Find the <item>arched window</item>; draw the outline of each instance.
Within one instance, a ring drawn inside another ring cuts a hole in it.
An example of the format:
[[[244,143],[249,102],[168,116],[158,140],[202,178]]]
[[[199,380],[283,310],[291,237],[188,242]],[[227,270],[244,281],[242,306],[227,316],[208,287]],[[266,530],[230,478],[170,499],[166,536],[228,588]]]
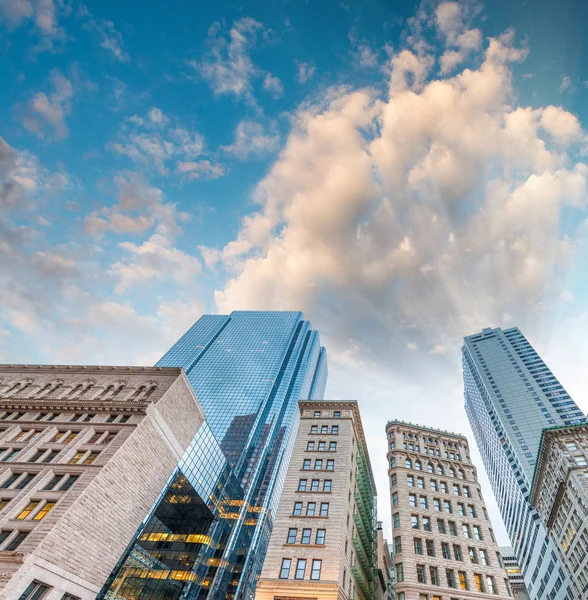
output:
[[[458,472],[458,478],[461,479],[465,479],[465,477],[464,472],[460,469]]]
[[[412,462],[411,460],[407,458],[405,462],[405,467],[409,469],[412,469]]]
[[[430,473],[434,473],[434,468],[432,463],[428,463],[427,468],[428,472]]]
[[[442,475],[444,475],[444,470],[442,466],[440,465],[438,465],[437,468],[437,474]]]
[[[456,473],[454,468],[452,467],[450,467],[449,472],[450,476],[454,478],[456,477]]]
[[[420,460],[418,460],[415,462],[415,466],[416,470],[421,471],[422,471],[422,464]]]

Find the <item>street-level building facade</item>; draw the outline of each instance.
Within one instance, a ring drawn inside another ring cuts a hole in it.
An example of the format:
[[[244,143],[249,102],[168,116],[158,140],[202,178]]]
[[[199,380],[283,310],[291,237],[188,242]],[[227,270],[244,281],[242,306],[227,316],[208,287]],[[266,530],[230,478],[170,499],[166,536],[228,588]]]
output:
[[[378,576],[375,510],[375,486],[357,402],[313,402],[300,401],[301,421],[260,580],[257,585],[256,600],[273,600],[277,598],[331,600],[376,600],[378,596]]]
[[[531,502],[536,509],[556,549],[562,565],[571,583],[571,597],[580,600],[588,597],[588,424],[579,424],[544,430],[541,442],[531,495]]]
[[[48,366],[3,365],[0,371],[0,600],[94,600],[107,578],[170,477],[205,419],[183,371],[171,368]],[[185,485],[181,493],[189,494],[189,485]]]
[[[531,486],[543,428],[585,423],[584,415],[539,355],[517,327],[508,329],[486,328],[479,333],[466,337],[462,349],[465,409],[479,450],[513,548],[524,577],[526,587],[531,598],[549,598],[553,600],[563,600],[569,597],[570,584],[555,549],[537,513],[530,503]]]
[[[300,419],[298,399],[322,399],[327,379],[327,359],[318,334],[300,312],[258,311],[237,311],[227,315],[203,315],[156,364],[157,367],[182,367],[206,415],[206,422],[194,438],[178,467],[197,492],[207,510],[202,510],[202,520],[181,523],[181,514],[174,522],[174,531],[185,530],[199,542],[186,545],[171,540],[159,513],[167,514],[172,511],[173,489],[164,489],[159,505],[152,511],[150,519],[137,532],[134,544],[122,557],[97,599],[138,600],[180,599],[252,600],[266,552]]]
[[[500,551],[505,569],[510,583],[514,600],[530,600],[529,596],[527,592],[522,573],[515,554],[513,548],[509,546],[501,546]]]
[[[468,443],[466,436],[393,419],[386,427],[392,519],[392,549],[395,573],[394,589],[397,600],[456,600],[507,599],[513,596],[486,508],[475,468],[471,461]]]

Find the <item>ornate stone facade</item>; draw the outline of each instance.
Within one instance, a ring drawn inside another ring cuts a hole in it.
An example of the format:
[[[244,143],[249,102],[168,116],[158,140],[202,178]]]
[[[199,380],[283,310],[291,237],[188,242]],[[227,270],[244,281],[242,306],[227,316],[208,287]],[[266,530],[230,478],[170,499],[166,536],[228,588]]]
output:
[[[508,599],[512,593],[484,503],[475,468],[471,461],[467,438],[458,434],[395,420],[387,424],[389,476],[392,512],[392,548],[395,570],[394,590],[397,600],[455,600]]]
[[[0,600],[13,600],[29,589],[40,586],[39,599],[60,600],[64,597],[83,600],[94,599],[163,488],[205,418],[182,369],[145,367],[51,366],[8,365],[0,368]]]
[[[287,599],[292,600],[376,600],[378,591],[376,527],[375,516],[375,488],[360,417],[356,402],[304,402],[300,401],[301,420],[260,580],[257,586],[255,600]]]

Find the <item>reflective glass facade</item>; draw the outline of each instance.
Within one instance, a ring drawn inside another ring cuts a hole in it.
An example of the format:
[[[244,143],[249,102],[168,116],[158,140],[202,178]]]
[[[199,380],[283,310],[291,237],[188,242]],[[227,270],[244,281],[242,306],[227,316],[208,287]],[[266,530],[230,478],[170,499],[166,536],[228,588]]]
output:
[[[543,597],[560,600],[568,597],[568,582],[546,533],[529,501],[531,485],[542,430],[549,427],[585,422],[584,415],[517,327],[505,330],[486,328],[481,333],[466,337],[462,352],[465,408],[479,449],[513,547],[524,575],[526,585],[531,597]]]
[[[206,425],[201,428],[170,482],[100,597],[134,600],[190,598],[252,598],[256,581],[262,566],[299,422],[298,399],[323,399],[327,375],[326,354],[317,334],[299,312],[256,312],[234,312],[230,315],[205,315],[195,323],[155,366],[183,367],[206,416]],[[179,526],[181,519],[162,518],[179,497],[195,506],[187,528]],[[181,485],[187,492],[180,494],[168,490]],[[196,502],[190,488],[194,489],[202,503]],[[162,552],[161,543],[169,546]],[[211,513],[215,521],[207,520]]]

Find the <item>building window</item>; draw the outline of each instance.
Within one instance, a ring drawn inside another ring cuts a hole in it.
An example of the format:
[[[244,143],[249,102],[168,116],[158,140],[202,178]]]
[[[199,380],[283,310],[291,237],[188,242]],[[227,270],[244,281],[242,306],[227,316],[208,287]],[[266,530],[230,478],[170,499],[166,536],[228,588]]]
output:
[[[393,516],[393,528],[395,529],[400,527],[400,517],[399,513],[394,513]]]
[[[17,520],[23,520],[27,518],[32,512],[36,510],[40,503],[40,501],[31,501],[16,517]]]
[[[29,534],[28,530],[23,532],[18,532],[16,536],[14,536],[7,546],[3,549],[7,551],[13,551],[17,549],[24,540]],[[8,532],[9,535],[12,532]]]
[[[449,531],[450,535],[457,536],[457,532],[456,523],[452,521],[448,521],[448,523]]]
[[[333,412],[333,417],[336,418],[340,418],[341,414],[339,410]]]
[[[471,535],[471,533],[470,526],[466,524],[463,524],[462,527],[464,537],[469,538],[473,537]]]
[[[459,587],[463,590],[467,590],[469,589],[468,584],[466,573],[463,571],[458,571]]]
[[[430,580],[430,584],[436,586],[440,586],[439,581],[438,568],[436,567],[430,567],[429,570]]]
[[[463,561],[463,558],[461,548],[459,545],[453,545],[453,549],[456,562],[457,561]]]
[[[287,543],[290,544],[294,544],[296,543],[297,533],[297,528],[290,528],[288,531]]]
[[[429,517],[424,517],[422,518],[423,524],[423,528],[424,530],[429,532],[432,531],[431,521]]]
[[[301,544],[310,544],[311,536],[311,532],[312,530],[308,528],[309,529],[306,528],[302,530]]]
[[[69,462],[69,464],[78,464],[84,456],[85,456],[86,452],[77,452],[72,458]]]
[[[322,560],[318,559],[313,559],[312,563],[312,567],[310,579],[313,580],[320,580],[322,564]]]
[[[394,554],[398,554],[402,552],[402,541],[401,536],[397,536],[395,537],[394,538]]]
[[[475,548],[472,547],[468,547],[468,552],[470,560],[471,563],[476,564],[478,563],[478,560]]]
[[[397,484],[397,477],[396,473],[393,473],[390,477],[390,485],[392,486],[396,486]]]
[[[309,516],[315,516],[316,507],[316,503],[314,502],[310,502],[307,504],[307,508],[306,515]]]
[[[329,510],[329,503],[321,503],[320,508],[320,516],[324,517],[328,516]]]
[[[300,479],[299,482],[298,491],[306,491],[307,485],[307,479]]]
[[[422,477],[417,477],[417,487],[420,489],[425,489],[425,485],[424,478]]]
[[[439,519],[437,521],[439,533],[446,534],[445,520]]]
[[[473,526],[475,539],[481,541],[483,540],[483,538],[480,526],[475,525]]]
[[[424,554],[423,553],[422,539],[418,538],[414,538],[413,543],[414,541],[414,550],[415,554],[420,555]]]
[[[424,509],[428,509],[428,504],[426,496],[420,496],[419,498],[419,502],[420,508]]]
[[[489,566],[489,561],[487,552],[485,549],[481,549],[479,550],[481,563],[486,566]]]
[[[302,502],[295,502],[294,505],[293,512],[293,516],[300,516],[302,513]]]
[[[395,565],[396,573],[396,582],[399,583],[404,581],[403,570],[403,563],[399,563]]]
[[[301,580],[304,579],[306,566],[306,559],[298,559],[297,562],[295,574],[295,579]]]
[[[90,452],[86,459],[83,462],[84,466],[85,465],[93,464],[98,457],[100,453],[98,452]]]
[[[308,441],[306,450],[309,451],[313,451],[315,447],[315,442],[313,441]]]
[[[444,559],[451,560],[450,548],[448,543],[444,542],[441,543],[442,551],[442,555]]]
[[[317,529],[316,535],[315,542],[318,545],[324,545],[325,543],[326,534],[326,530],[324,529]]]
[[[283,558],[280,573],[280,579],[288,579],[291,565],[291,559],[289,558]]]
[[[412,462],[411,460],[407,458],[405,461],[405,467],[409,469],[412,469]]]
[[[81,600],[77,597],[75,597],[70,594],[67,594],[67,593],[62,596],[61,600]]]
[[[334,459],[329,459],[327,460],[327,464],[326,466],[327,470],[332,471],[334,470]]]
[[[323,466],[323,460],[321,459],[315,459],[315,470],[322,470]]]
[[[318,450],[321,451],[325,451],[325,441],[319,441],[318,446]]]
[[[337,425],[333,425],[331,428],[331,434],[338,434],[339,432],[339,426]]]
[[[314,411],[314,417],[316,418],[321,416],[321,411]]]
[[[415,487],[414,478],[415,477],[411,475],[407,475],[407,483],[408,487]]]
[[[417,506],[416,495],[414,494],[409,494],[409,506],[414,507],[416,507]]]
[[[309,459],[304,459],[302,469],[305,470],[310,470],[311,466],[311,460]],[[77,454],[81,454],[83,453],[79,453]]]
[[[426,578],[426,573],[425,566],[423,565],[416,565],[417,578],[417,582],[420,583],[425,584],[427,583]]]
[[[446,578],[448,587],[452,588],[456,588],[456,584],[454,571],[451,569],[447,569],[446,572]]]
[[[79,478],[79,476],[77,475],[70,475],[63,485],[59,488],[59,491],[66,491],[70,489],[75,483]]]
[[[25,590],[19,598],[19,600],[41,600],[46,594],[50,588],[46,585],[35,581],[29,584]]]
[[[329,451],[336,451],[337,447],[337,443],[336,441],[332,441],[330,442],[329,443]]]
[[[318,433],[318,426],[316,425],[312,425],[311,428],[310,432],[311,434],[315,434]]]
[[[393,492],[392,495],[392,506],[398,506],[398,492]]]
[[[438,491],[438,487],[437,482],[436,480],[430,480],[431,490],[435,492]]]
[[[465,506],[463,503],[459,502],[458,504],[457,502],[458,509],[458,513],[462,516],[466,516],[466,513]]]
[[[323,434],[327,434],[328,432],[328,427],[327,425],[323,425],[322,427],[321,425],[321,433]]]
[[[419,517],[416,515],[411,515],[411,527],[414,529],[419,529]]]
[[[482,576],[479,574],[474,574],[474,578],[475,584],[477,591],[481,592],[485,592],[485,588],[484,588]]]
[[[487,575],[486,578],[486,585],[488,593],[493,594],[497,594],[498,592],[495,582],[494,577],[492,576]]]
[[[332,480],[324,480],[323,487],[323,491],[326,492],[331,492],[332,488]]]
[[[432,540],[426,540],[426,547],[427,555],[431,557],[435,557],[435,550],[434,541]]]
[[[316,479],[313,479],[311,482],[311,492],[318,492],[319,490],[319,488],[320,480]]]

